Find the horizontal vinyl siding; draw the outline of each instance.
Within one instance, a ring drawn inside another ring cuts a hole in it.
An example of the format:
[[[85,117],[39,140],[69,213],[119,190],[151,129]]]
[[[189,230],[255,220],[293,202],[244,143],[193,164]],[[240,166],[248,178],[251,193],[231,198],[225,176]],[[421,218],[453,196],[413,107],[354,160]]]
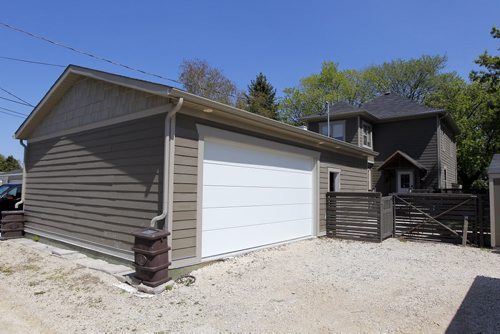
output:
[[[326,194],[328,191],[328,168],[341,169],[340,178],[340,187],[341,191],[354,192],[366,192],[368,188],[367,163],[366,158],[359,158],[333,153],[322,153],[320,159],[320,232],[326,232]]]
[[[133,239],[132,232],[149,225],[150,219],[161,212],[161,180],[163,173],[163,116],[147,118],[40,142],[29,143],[27,152],[26,227],[34,231],[65,236],[119,250],[123,253],[132,254]]]
[[[198,134],[194,123],[178,114],[176,122],[175,154],[174,169],[173,210],[173,230],[172,234],[173,244],[172,256],[174,260],[186,258],[196,257],[197,198],[198,194],[197,189],[198,167]]]
[[[441,136],[440,138],[441,142],[440,147],[441,153],[440,153],[442,168],[446,167],[447,173],[447,178],[445,188],[451,188],[453,183],[457,183],[457,171],[456,148],[456,144],[454,136],[451,130],[447,126],[444,122],[441,122]]]

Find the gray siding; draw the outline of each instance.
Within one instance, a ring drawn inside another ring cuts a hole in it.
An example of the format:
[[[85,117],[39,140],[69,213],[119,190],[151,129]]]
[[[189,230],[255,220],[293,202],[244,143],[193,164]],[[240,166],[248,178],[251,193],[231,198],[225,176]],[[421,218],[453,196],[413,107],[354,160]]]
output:
[[[345,141],[347,142],[358,146],[358,130],[359,132],[358,125],[358,117],[354,117],[343,120],[336,119],[330,121],[345,121]],[[319,123],[322,123],[323,121],[319,122],[314,122],[308,123],[308,130],[314,132],[319,133]]]
[[[421,181],[420,188],[432,188],[438,186],[438,156],[437,149],[438,145],[437,138],[437,122],[435,117],[425,118],[426,119],[407,120],[377,124],[373,124],[373,136],[374,150],[380,153],[376,158],[374,166],[372,170],[372,182],[377,191],[384,193],[388,193],[396,191],[395,177],[388,175],[383,176],[378,167],[391,155],[397,150],[401,150],[420,163],[427,169],[427,174]]]
[[[453,183],[457,183],[457,166],[456,145],[456,141],[452,131],[445,122],[441,122],[441,134],[440,138],[441,142],[439,146],[441,151],[440,153],[441,161],[441,165],[442,169],[446,168],[446,185],[443,177],[442,186],[446,188],[451,188]]]
[[[133,242],[132,232],[142,227],[148,226],[151,218],[161,213],[161,186],[163,171],[164,128],[162,116],[152,117],[39,142],[29,143],[27,153],[27,181],[25,214],[27,227],[36,233],[38,231],[77,239],[84,242],[92,242],[130,255]]]
[[[367,162],[366,158],[357,158],[339,154],[322,152],[320,159],[320,233],[325,232],[326,230],[326,194],[328,191],[328,168],[335,168],[341,170],[340,177],[340,185],[341,191],[366,192],[368,189]]]
[[[75,83],[35,130],[31,137],[44,136],[59,131],[66,130],[118,117],[165,104],[168,102],[165,98],[144,93],[133,89],[127,88],[88,78],[83,78]]]

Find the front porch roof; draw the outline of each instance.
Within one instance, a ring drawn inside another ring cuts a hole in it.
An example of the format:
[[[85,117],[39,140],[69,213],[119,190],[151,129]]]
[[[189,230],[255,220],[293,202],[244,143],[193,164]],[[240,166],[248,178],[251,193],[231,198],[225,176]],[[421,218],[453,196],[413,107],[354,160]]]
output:
[[[386,159],[378,169],[379,170],[390,169],[394,169],[393,164],[399,160],[400,159],[406,160],[408,162],[412,165],[414,166],[421,171],[425,173],[427,172],[427,169],[421,164],[417,161],[415,160],[405,153],[399,150],[396,150],[391,156]]]

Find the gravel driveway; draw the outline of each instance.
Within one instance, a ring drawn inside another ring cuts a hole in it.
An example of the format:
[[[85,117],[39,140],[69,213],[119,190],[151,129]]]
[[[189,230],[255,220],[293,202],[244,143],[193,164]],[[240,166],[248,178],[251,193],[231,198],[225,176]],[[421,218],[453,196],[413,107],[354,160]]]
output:
[[[27,333],[103,333],[137,332],[142,333],[196,332],[407,332],[497,332],[500,328],[500,254],[491,251],[441,244],[401,242],[392,238],[380,244],[322,239],[311,239],[256,252],[208,265],[193,272],[198,281],[192,286],[175,285],[173,289],[153,298],[141,298],[114,287],[116,279],[106,274],[77,266],[66,260],[36,251],[11,241],[0,242],[0,315],[1,331]]]

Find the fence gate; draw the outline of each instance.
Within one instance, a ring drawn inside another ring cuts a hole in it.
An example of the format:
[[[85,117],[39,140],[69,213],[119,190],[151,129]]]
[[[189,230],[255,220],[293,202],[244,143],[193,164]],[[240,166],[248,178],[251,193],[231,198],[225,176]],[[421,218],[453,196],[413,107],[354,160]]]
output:
[[[379,242],[393,235],[392,200],[392,196],[382,197],[380,193],[370,192],[328,192],[326,198],[326,227],[328,236],[337,238]]]
[[[412,239],[438,241],[454,243],[463,243],[462,238],[464,234],[464,226],[468,226],[466,233],[466,242],[479,245],[483,244],[485,228],[480,209],[477,196],[466,194],[423,194],[419,193],[405,194],[394,194],[395,232],[396,236]]]

